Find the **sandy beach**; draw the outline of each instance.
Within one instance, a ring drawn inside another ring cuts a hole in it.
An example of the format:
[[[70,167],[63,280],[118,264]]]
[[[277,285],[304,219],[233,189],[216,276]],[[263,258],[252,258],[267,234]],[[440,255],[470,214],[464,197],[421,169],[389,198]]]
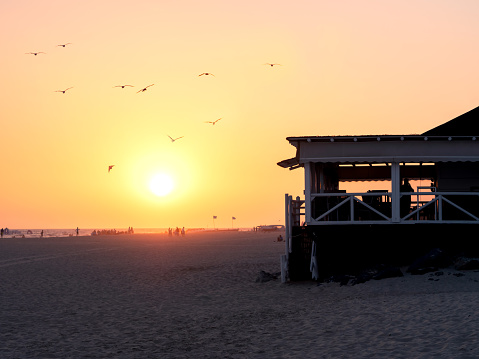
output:
[[[261,283],[256,281],[260,271],[275,273],[280,271],[280,255],[284,253],[284,243],[276,241],[276,233],[232,232],[197,232],[178,237],[161,234],[143,234],[87,237],[0,239],[0,358],[323,358],[479,358],[479,316],[479,271],[459,271],[451,267],[439,272],[366,282],[362,284],[341,286],[337,283],[318,284],[312,281],[282,284],[280,279]]]

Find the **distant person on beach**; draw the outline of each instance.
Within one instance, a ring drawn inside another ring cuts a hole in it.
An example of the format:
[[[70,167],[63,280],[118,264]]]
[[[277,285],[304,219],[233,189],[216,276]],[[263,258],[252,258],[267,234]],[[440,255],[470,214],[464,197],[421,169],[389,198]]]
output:
[[[1,238],[3,238],[4,230],[2,227],[0,232],[1,234]]]
[[[76,230],[76,234],[78,237],[79,233],[79,229],[77,226]]]
[[[41,239],[43,236],[43,232],[44,234],[43,229],[40,234]]]
[[[185,234],[185,229],[183,226],[181,232],[182,236],[186,235]]]

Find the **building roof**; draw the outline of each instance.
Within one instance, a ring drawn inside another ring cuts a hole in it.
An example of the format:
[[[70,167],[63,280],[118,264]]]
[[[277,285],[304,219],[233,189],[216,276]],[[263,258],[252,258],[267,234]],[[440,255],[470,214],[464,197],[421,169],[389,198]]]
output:
[[[431,136],[475,136],[479,135],[479,106],[445,123],[427,131],[422,135]]]
[[[306,162],[370,163],[379,162],[431,162],[454,161],[479,161],[479,139],[479,117],[479,107],[476,108],[420,135],[378,135],[356,136],[310,136],[290,137],[286,138],[297,150],[295,157],[278,162],[279,166],[292,169],[296,168]]]

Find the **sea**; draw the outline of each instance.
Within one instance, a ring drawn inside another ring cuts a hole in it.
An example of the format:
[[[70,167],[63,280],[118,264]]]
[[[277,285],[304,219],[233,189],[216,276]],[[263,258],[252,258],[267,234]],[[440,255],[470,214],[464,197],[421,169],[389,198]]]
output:
[[[43,230],[43,237],[67,237],[76,236],[76,228],[58,229],[18,229],[4,228],[3,238],[40,238]],[[78,232],[78,236],[90,236],[94,233],[103,231],[105,232],[109,231],[110,233],[114,231],[117,233],[128,233],[128,228],[103,229],[95,228],[89,228],[85,229],[79,228]],[[168,231],[168,228],[134,228],[134,233],[164,233]]]
[[[69,237],[76,236],[76,228],[58,229],[20,229],[4,228],[4,233],[2,238],[40,238],[43,230],[43,237]],[[78,232],[78,236],[89,236],[102,233],[107,234],[117,233],[115,234],[128,233],[128,228],[117,228],[113,229],[95,228],[89,228],[85,229],[79,228]],[[168,233],[168,228],[133,228],[134,233],[138,234],[159,233]],[[188,232],[199,231],[229,231],[231,230],[248,231],[252,229],[248,228],[231,229],[223,228],[185,228]]]

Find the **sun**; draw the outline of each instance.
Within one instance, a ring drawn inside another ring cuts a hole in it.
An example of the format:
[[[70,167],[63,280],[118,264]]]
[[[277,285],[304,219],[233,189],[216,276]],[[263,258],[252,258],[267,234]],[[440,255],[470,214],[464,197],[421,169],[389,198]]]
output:
[[[158,196],[165,196],[169,194],[174,188],[174,183],[172,178],[168,175],[163,173],[161,173],[154,175],[151,179],[149,185],[149,187],[152,193]]]

